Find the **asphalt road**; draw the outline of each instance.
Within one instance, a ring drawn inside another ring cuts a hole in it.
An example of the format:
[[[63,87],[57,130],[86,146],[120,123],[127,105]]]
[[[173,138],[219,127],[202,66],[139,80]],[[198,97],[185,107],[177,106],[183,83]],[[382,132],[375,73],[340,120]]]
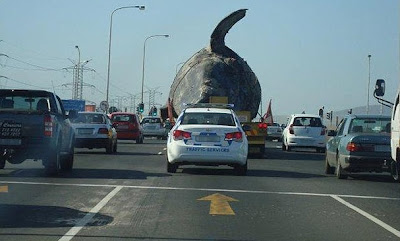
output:
[[[0,240],[170,240],[358,240],[400,240],[400,184],[392,182],[388,174],[357,174],[346,180],[339,180],[333,176],[324,174],[324,154],[307,151],[281,152],[278,142],[267,142],[265,158],[261,159],[250,159],[248,176],[236,176],[230,167],[201,167],[187,166],[173,174],[166,173],[165,156],[165,141],[145,138],[145,145],[127,141],[120,141],[117,155],[105,154],[104,150],[76,149],[74,170],[70,173],[64,173],[57,177],[47,177],[40,163],[29,161],[19,165],[6,164],[6,168],[0,171]]]

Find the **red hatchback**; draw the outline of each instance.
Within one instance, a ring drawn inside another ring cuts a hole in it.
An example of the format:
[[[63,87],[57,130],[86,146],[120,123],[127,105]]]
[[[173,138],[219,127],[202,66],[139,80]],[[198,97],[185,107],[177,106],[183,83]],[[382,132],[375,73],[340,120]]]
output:
[[[116,129],[117,133],[117,138],[123,140],[136,140],[136,143],[143,143],[143,131],[139,121],[139,119],[137,115],[133,113],[117,112],[113,112],[110,116],[112,122]]]

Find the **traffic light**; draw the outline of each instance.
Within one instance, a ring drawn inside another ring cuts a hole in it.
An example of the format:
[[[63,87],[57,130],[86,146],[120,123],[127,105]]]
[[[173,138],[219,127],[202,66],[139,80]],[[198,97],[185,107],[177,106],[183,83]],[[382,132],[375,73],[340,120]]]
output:
[[[153,106],[152,109],[152,114],[153,116],[157,116],[157,107]]]
[[[324,112],[323,107],[319,109],[319,115],[322,119],[323,117],[323,110]]]
[[[138,108],[140,113],[143,113],[144,111],[144,103],[139,103],[139,104]]]

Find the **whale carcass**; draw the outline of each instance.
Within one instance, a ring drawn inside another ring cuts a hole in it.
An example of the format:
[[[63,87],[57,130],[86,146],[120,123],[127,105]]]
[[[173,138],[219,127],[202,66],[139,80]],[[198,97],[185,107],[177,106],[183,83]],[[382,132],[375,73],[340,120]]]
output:
[[[234,103],[234,110],[249,110],[253,119],[257,114],[261,98],[261,88],[256,76],[244,59],[237,54],[225,45],[225,37],[231,27],[245,16],[247,9],[241,9],[232,13],[221,21],[214,30],[211,36],[210,45],[200,50],[187,60],[176,75],[171,87],[169,94],[169,106],[172,107],[172,113],[175,117],[180,114],[184,107],[182,103],[209,103],[209,96],[227,96],[230,103]]]

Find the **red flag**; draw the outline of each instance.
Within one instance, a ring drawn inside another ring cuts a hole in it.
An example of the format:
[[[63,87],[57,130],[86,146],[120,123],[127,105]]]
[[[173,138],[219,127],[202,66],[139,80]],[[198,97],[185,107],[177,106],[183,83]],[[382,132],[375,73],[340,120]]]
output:
[[[267,111],[264,115],[263,118],[264,118],[264,122],[268,124],[270,124],[274,123],[273,120],[273,118],[271,106],[272,99],[270,99],[270,100]]]

